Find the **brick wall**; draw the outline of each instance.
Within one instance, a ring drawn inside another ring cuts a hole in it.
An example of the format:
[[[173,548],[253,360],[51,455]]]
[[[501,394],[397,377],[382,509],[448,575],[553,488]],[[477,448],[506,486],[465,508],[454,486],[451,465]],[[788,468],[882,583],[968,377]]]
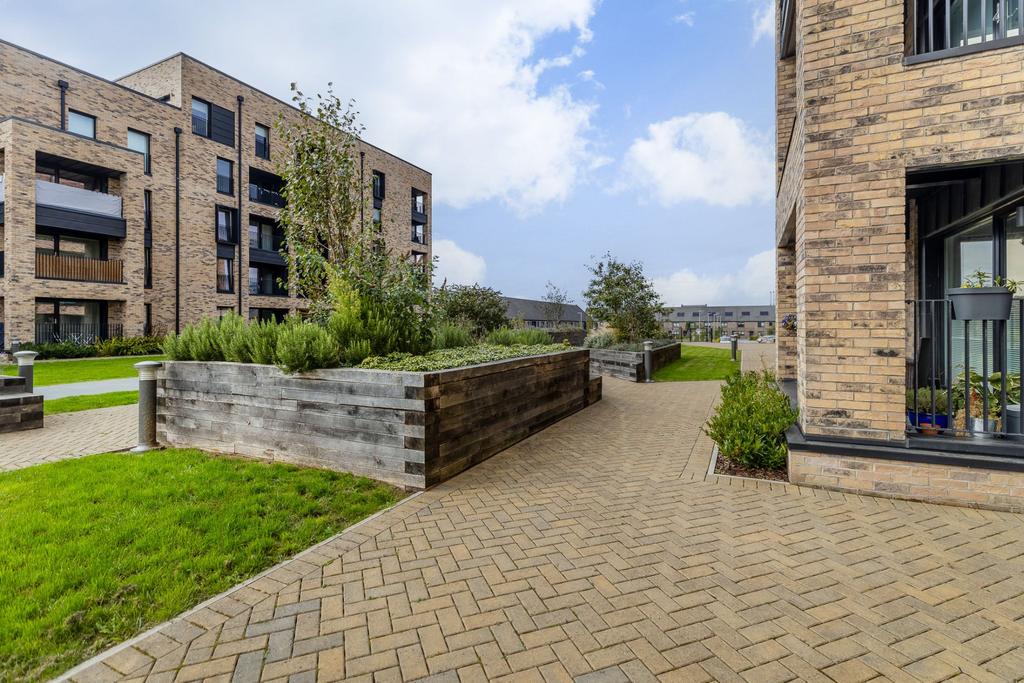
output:
[[[825,455],[791,450],[789,457],[789,477],[791,482],[835,490],[880,496],[961,505],[1014,512],[1024,512],[1024,473],[906,462],[871,458]]]
[[[802,428],[807,434],[902,441],[904,437],[904,397],[908,326],[905,304],[915,268],[906,237],[906,173],[930,167],[1024,157],[1024,47],[1014,47],[905,66],[904,2],[900,0],[797,0],[797,56],[789,60],[795,72],[799,153],[781,154],[783,144],[793,150],[783,134],[778,137],[779,153],[787,159],[781,175],[776,231],[779,240],[780,290],[792,280],[799,330],[794,343]],[[780,78],[778,101],[780,116],[789,116],[790,82]],[[780,347],[780,374],[787,373],[793,357],[789,347]],[[792,238],[796,272],[788,273],[788,242],[782,238]],[[787,183],[788,174],[796,176],[793,190]],[[779,316],[786,310],[780,296]]]

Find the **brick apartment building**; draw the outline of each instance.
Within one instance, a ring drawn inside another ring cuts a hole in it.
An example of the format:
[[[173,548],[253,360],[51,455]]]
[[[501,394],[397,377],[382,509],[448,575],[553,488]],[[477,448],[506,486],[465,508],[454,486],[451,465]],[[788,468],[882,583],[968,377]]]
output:
[[[0,349],[20,341],[79,340],[173,330],[202,318],[233,310],[250,317],[279,317],[304,304],[279,283],[287,275],[277,219],[283,200],[275,163],[283,150],[276,144],[273,126],[280,116],[294,120],[301,115],[296,108],[188,56],[180,53],[112,82],[0,40],[0,332]],[[359,144],[367,189],[365,214],[381,221],[387,246],[418,261],[430,261],[431,174],[365,142]]]
[[[756,339],[764,335],[774,334],[775,322],[775,309],[773,305],[729,306],[689,305],[690,306],[667,307],[659,317],[665,334],[691,339],[716,340],[723,334],[734,335],[747,339]]]
[[[954,399],[969,371],[1021,373],[1021,300],[1015,301],[1010,321],[968,322],[952,318],[947,292],[975,270],[1024,281],[1024,41],[1021,0],[781,0],[778,7],[777,114],[777,316],[797,315],[796,333],[779,332],[778,372],[800,405],[800,432],[791,438],[790,479],[831,488],[1019,509],[1024,501],[1024,448],[1011,406],[992,410],[986,424],[955,420],[942,430],[923,430],[909,420],[905,390],[926,387]],[[989,409],[1004,400],[989,381]]]

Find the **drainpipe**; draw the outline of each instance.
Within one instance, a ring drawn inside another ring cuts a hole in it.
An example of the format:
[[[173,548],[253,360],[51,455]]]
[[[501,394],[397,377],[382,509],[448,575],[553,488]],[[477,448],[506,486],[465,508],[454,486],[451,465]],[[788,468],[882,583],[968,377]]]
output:
[[[365,179],[364,178],[364,168],[365,152],[361,151],[360,154],[360,229],[362,229],[365,224],[365,209],[364,186]]]
[[[243,141],[242,122],[242,105],[245,98],[241,95],[237,95],[238,144],[237,156],[238,194],[238,203],[236,227],[236,237],[238,252],[238,282],[237,286],[238,308],[238,315],[243,316],[242,290],[243,282],[242,275],[243,269],[242,236],[242,181],[242,145]]]
[[[67,81],[58,79],[57,84],[60,89],[60,130],[66,130],[66,95],[69,85]]]
[[[175,304],[174,308],[175,328],[175,334],[180,333],[180,213],[180,137],[183,130],[179,127],[174,127],[175,137]]]

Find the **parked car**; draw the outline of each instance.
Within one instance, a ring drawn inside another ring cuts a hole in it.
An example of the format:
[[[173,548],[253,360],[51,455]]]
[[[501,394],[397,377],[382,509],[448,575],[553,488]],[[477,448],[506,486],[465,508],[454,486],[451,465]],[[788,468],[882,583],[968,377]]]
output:
[[[736,338],[732,335],[722,335],[719,341],[721,343],[730,343]]]
[[[763,335],[758,339],[758,343],[771,344],[776,342],[776,335]]]

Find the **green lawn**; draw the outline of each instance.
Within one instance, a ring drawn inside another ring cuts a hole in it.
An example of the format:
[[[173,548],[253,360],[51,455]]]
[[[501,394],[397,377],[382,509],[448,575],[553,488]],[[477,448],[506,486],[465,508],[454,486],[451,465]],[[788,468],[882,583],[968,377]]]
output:
[[[48,679],[97,653],[179,613],[399,500],[403,494],[389,486],[347,474],[212,456],[193,450],[167,450],[138,455],[115,453],[45,464],[0,474],[0,656],[0,680]]]
[[[90,395],[74,396],[44,401],[44,414],[48,415],[60,413],[65,413],[138,403],[138,390],[133,391],[121,391]]]
[[[664,367],[654,374],[654,380],[659,382],[666,381],[690,381],[723,380],[739,371],[741,352],[738,351],[738,360],[734,363],[730,357],[730,348],[726,345],[721,348],[682,345],[681,350],[681,358]]]
[[[40,386],[138,376],[133,364],[146,360],[163,360],[165,356],[130,356],[75,360],[36,361],[34,372],[34,386]],[[17,365],[2,368],[3,375],[17,375]]]

